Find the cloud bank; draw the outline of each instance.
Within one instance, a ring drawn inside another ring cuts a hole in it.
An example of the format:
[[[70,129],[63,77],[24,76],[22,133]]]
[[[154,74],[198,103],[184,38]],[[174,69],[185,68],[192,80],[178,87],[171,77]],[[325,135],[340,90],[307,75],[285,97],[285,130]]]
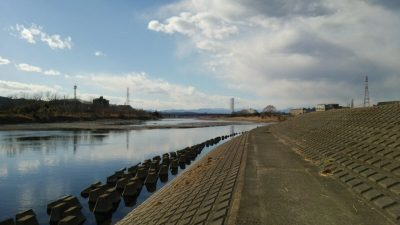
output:
[[[36,41],[40,41],[46,44],[52,49],[71,49],[72,47],[72,38],[68,36],[68,37],[63,38],[58,34],[56,34],[50,35],[43,31],[43,27],[33,24],[29,27],[24,27],[26,26],[19,24],[14,25],[16,26],[11,27],[11,29],[17,31],[20,39],[24,40],[29,43],[34,44],[38,42]]]
[[[357,0],[349,1],[342,0],[328,1],[306,0],[267,0],[263,1],[253,0],[184,0],[159,8],[158,17],[148,22],[148,29],[165,34],[184,36],[190,47],[204,55],[202,65],[208,67],[213,74],[230,88],[241,93],[247,93],[257,96],[252,103],[258,107],[269,104],[273,104],[281,108],[329,102],[348,103],[353,97],[359,106],[363,96],[363,83],[365,75],[369,76],[372,102],[397,98],[400,94],[400,65],[398,61],[400,57],[400,5],[390,1]]]
[[[116,103],[124,104],[125,100],[126,88],[130,87],[131,101],[133,107],[149,109],[169,109],[174,108],[185,109],[189,109],[205,107],[221,107],[221,102],[228,104],[229,100],[229,96],[214,95],[210,95],[196,89],[195,87],[175,84],[169,82],[162,79],[153,78],[144,73],[133,73],[121,74],[85,74],[68,77],[68,79],[76,80],[81,84],[98,90],[98,92],[111,93],[107,96]]]
[[[45,85],[30,84],[18,82],[10,81],[0,80],[0,96],[8,96],[15,95],[23,93],[28,94],[33,96],[33,95],[41,93],[49,92],[56,93],[57,89],[56,87],[52,87]]]

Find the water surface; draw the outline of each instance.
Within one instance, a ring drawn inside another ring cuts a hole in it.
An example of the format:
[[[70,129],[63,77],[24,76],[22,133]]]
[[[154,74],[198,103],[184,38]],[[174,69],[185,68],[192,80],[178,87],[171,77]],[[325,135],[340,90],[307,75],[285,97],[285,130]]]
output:
[[[70,195],[78,196],[83,207],[82,211],[87,219],[86,224],[96,224],[93,214],[88,209],[87,199],[80,198],[80,191],[95,181],[105,182],[107,177],[120,168],[131,166],[153,156],[177,150],[200,143],[211,138],[236,132],[246,131],[255,128],[257,124],[239,125],[182,129],[163,129],[116,131],[104,131],[100,132],[90,131],[0,131],[0,221],[9,217],[13,217],[16,213],[32,208],[37,213],[40,224],[48,224],[48,217],[45,212],[46,207],[48,203],[64,195]],[[118,209],[113,215],[113,224],[152,194],[143,189],[134,207],[127,207],[122,200]],[[161,121],[157,122],[163,124],[175,124],[170,120]],[[197,159],[198,159],[215,146],[205,149]],[[157,190],[165,184],[158,181]],[[192,119],[180,122],[192,123]],[[169,180],[174,178],[170,173]]]

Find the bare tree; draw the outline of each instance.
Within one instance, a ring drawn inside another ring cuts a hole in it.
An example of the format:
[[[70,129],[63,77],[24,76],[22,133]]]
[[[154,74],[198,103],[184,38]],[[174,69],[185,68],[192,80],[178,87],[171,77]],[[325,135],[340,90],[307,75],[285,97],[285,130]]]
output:
[[[276,108],[272,105],[267,105],[269,106],[266,106],[263,110],[262,114],[269,116],[271,116],[277,112]]]
[[[40,93],[37,93],[33,95],[33,99],[37,101],[41,101],[43,97],[43,93],[42,92],[38,92]]]

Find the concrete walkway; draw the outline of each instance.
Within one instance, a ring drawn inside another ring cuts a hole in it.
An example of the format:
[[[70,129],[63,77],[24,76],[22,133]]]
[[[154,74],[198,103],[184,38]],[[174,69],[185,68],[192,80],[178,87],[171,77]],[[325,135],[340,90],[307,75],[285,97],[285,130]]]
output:
[[[320,175],[317,167],[306,161],[287,146],[280,142],[270,132],[268,127],[262,127],[251,131],[248,138],[248,144],[246,150],[247,157],[243,182],[243,187],[240,198],[239,210],[236,219],[236,224],[246,224],[285,225],[290,224],[303,225],[319,225],[338,224],[342,225],[369,224],[373,225],[382,224],[394,224],[388,220],[377,210],[354,195],[348,188],[336,181],[333,177]]]

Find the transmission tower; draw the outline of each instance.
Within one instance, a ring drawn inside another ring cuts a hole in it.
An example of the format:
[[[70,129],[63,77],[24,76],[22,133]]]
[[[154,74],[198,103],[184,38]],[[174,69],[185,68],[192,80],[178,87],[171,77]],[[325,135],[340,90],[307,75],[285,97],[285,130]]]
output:
[[[231,98],[230,101],[230,106],[231,112],[233,115],[234,111],[234,98]]]
[[[368,76],[366,76],[365,81],[365,86],[364,101],[364,107],[369,107],[370,105],[369,91],[368,86]]]
[[[77,95],[76,94],[77,90],[77,86],[75,83],[74,88],[74,100],[76,103],[77,99]]]
[[[129,88],[127,88],[127,93],[125,105],[130,105],[129,91]]]

